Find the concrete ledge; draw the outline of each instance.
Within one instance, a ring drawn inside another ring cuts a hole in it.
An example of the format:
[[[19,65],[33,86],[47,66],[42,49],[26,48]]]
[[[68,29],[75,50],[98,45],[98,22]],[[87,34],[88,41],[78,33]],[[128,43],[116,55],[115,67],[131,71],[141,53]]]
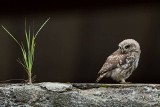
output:
[[[17,84],[0,84],[0,107],[32,107],[145,107],[160,107],[160,84],[107,84],[85,83],[55,83],[47,82],[45,83],[37,83],[33,85]]]

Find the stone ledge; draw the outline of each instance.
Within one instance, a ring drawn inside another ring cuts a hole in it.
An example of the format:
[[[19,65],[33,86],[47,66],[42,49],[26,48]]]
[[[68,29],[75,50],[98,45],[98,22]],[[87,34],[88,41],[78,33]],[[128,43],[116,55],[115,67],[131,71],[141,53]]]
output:
[[[0,107],[12,106],[13,107],[66,107],[145,107],[159,107],[160,105],[160,84],[107,84],[85,83],[55,83],[48,82],[44,83],[35,83],[34,85],[16,84],[0,84]]]

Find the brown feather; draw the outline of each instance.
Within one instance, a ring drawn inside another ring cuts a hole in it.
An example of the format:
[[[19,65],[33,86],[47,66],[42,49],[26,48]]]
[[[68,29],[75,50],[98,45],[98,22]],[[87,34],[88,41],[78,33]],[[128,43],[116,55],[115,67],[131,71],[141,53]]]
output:
[[[118,64],[125,63],[125,60],[128,55],[126,54],[122,54],[119,48],[117,51],[116,51],[108,57],[106,61],[98,73],[99,75],[100,73],[100,75],[104,73],[112,70],[118,67]],[[122,62],[120,62],[121,59]]]

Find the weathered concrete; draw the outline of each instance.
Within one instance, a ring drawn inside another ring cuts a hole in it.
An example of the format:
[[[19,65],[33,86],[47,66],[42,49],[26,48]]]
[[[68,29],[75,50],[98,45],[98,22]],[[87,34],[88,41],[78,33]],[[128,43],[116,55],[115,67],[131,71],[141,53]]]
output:
[[[160,107],[160,85],[158,84],[104,84],[86,83],[88,84],[82,83],[83,84],[77,83],[72,84],[68,83],[53,83],[47,82],[49,83],[37,83],[33,85],[17,84],[0,84],[0,107],[53,107]]]

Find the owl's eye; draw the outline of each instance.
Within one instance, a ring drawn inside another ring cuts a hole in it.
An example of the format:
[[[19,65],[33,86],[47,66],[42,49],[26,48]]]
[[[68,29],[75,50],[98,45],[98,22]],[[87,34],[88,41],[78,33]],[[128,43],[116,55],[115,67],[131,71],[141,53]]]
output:
[[[126,49],[130,48],[130,45],[126,45],[125,48]]]

